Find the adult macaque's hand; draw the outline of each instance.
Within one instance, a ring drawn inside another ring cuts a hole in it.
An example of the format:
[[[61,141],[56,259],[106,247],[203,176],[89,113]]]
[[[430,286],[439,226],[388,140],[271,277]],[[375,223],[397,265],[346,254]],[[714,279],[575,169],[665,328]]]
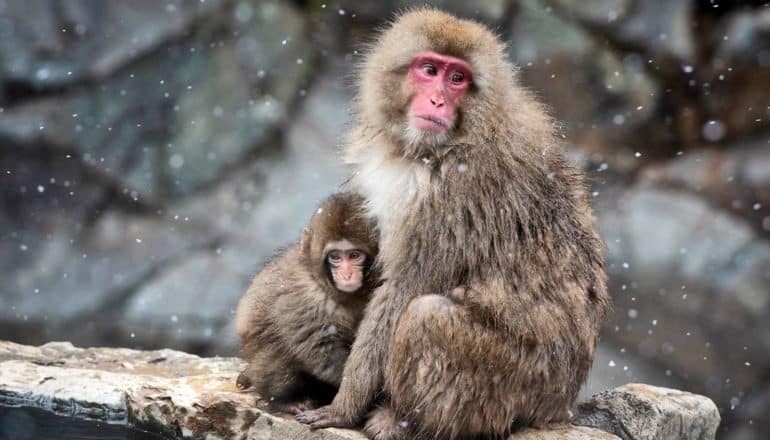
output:
[[[465,302],[468,292],[468,288],[465,286],[458,286],[450,291],[448,295],[447,294],[448,298],[457,303],[461,303]]]

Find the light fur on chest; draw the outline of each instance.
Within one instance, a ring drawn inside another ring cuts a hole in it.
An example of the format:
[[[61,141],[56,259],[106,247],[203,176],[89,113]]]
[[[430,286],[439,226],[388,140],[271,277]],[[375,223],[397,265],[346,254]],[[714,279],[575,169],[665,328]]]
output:
[[[411,212],[412,208],[424,194],[429,183],[430,173],[425,164],[408,161],[406,159],[390,157],[382,148],[374,147],[361,154],[355,164],[357,170],[353,178],[353,183],[356,188],[367,200],[366,206],[369,214],[377,220],[381,235],[381,241],[386,242],[402,224],[407,212]]]

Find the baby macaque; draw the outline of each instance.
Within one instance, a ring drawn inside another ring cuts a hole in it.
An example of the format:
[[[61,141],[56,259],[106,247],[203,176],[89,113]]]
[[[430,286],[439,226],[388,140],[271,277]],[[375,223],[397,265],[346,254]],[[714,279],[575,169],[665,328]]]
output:
[[[372,263],[378,251],[377,232],[373,223],[364,216],[361,196],[351,193],[338,193],[326,199],[311,219],[308,227],[304,230],[300,244],[291,246],[267,264],[255,278],[239,303],[236,315],[236,327],[248,365],[236,381],[239,389],[253,387],[273,410],[294,413],[314,407],[319,401],[330,400],[341,381],[343,369],[370,294],[379,280]]]

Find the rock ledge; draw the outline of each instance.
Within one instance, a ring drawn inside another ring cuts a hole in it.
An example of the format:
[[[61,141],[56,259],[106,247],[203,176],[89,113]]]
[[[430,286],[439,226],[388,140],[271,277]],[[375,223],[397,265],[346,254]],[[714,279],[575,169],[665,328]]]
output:
[[[362,440],[365,436],[353,430],[329,429],[312,432],[289,417],[269,413],[259,409],[256,395],[236,390],[233,380],[245,364],[237,358],[204,358],[173,350],[141,351],[118,348],[78,348],[67,342],[54,342],[35,347],[0,341],[0,406],[21,406],[38,408],[57,414],[140,428],[172,438],[243,439],[281,438],[285,439]],[[709,398],[685,392],[637,384],[629,384],[613,390],[603,392],[578,405],[573,425],[554,427],[548,430],[526,430],[513,435],[510,440],[539,439],[651,439],[656,438],[713,439],[720,420],[716,406]]]

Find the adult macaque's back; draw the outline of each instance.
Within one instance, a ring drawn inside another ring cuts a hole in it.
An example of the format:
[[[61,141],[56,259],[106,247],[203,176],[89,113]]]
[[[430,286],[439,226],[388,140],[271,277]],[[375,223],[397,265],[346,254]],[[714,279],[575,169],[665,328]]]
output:
[[[512,66],[505,58],[503,44],[485,27],[431,9],[406,13],[381,35],[362,68],[356,121],[347,146],[346,159],[355,169],[349,188],[362,194],[381,231],[379,258],[385,281],[368,305],[345,369],[339,392],[331,405],[299,414],[299,419],[315,427],[348,426],[362,420],[380,394],[386,401],[369,417],[365,431],[374,438],[416,437],[435,438],[501,437],[517,426],[538,426],[565,420],[592,363],[601,322],[609,303],[598,236],[580,173],[566,161],[552,122],[538,102],[517,84]]]

